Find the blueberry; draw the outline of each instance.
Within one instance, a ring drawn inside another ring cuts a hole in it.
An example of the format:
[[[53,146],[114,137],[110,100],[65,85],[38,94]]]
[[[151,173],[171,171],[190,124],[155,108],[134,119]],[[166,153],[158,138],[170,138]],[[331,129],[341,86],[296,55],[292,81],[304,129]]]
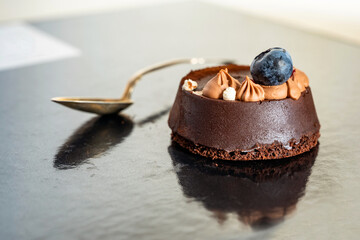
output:
[[[263,52],[256,56],[252,63],[250,67],[250,71],[254,82],[263,85],[268,86],[281,85],[289,79],[292,74],[293,70],[293,65],[291,57],[289,53],[283,48],[275,47],[276,48],[271,48]]]

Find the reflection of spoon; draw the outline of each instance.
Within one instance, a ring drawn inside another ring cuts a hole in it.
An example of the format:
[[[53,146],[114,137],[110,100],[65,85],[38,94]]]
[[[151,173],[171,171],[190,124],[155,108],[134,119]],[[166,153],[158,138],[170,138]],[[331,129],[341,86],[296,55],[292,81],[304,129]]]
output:
[[[168,150],[174,164],[179,182],[186,197],[194,199],[202,203],[205,208],[212,212],[215,219],[221,224],[227,219],[227,214],[234,213],[238,215],[238,219],[245,224],[257,229],[266,227],[270,227],[283,221],[288,214],[294,211],[299,198],[304,195],[305,187],[318,151],[318,146],[314,148],[309,152],[288,159],[230,163],[222,161],[214,161],[185,152],[183,149],[174,144],[168,148]]]
[[[90,158],[95,158],[102,155],[111,148],[123,141],[125,137],[129,135],[133,127],[133,122],[128,117],[121,115],[112,115],[108,116],[96,117],[87,122],[74,132],[60,148],[55,156],[54,163],[54,167],[60,169],[65,169],[74,168]]]
[[[193,64],[215,63],[222,64],[229,64],[235,62],[231,60],[216,59],[192,58],[188,59],[179,59],[171,60],[155,64],[140,70],[136,73],[129,79],[123,95],[121,99],[90,98],[68,97],[56,97],[51,99],[52,101],[77,110],[99,114],[101,115],[117,113],[130,106],[133,102],[131,99],[131,95],[136,84],[140,80],[142,76],[146,74],[169,66],[186,63]]]

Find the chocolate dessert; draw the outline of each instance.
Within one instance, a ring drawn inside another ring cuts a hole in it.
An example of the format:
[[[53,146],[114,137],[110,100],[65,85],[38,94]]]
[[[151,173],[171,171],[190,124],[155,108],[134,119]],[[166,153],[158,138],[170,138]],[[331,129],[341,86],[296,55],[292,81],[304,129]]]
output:
[[[273,48],[262,53],[255,58],[251,66],[230,65],[214,67],[193,71],[182,78],[173,106],[171,110],[168,123],[172,131],[172,140],[193,153],[214,159],[231,160],[260,160],[284,158],[294,156],[305,152],[316,146],[319,136],[320,125],[317,116],[308,79],[304,72],[293,67],[291,57],[283,48]]]

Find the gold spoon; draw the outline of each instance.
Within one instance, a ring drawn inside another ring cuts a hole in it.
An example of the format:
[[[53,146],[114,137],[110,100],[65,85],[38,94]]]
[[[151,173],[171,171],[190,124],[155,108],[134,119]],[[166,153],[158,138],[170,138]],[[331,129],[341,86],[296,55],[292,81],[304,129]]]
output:
[[[93,98],[71,97],[56,97],[51,99],[52,101],[63,105],[70,108],[82,111],[99,114],[99,115],[114,114],[119,112],[123,110],[133,104],[131,97],[132,93],[137,82],[146,74],[169,66],[186,63],[191,64],[217,63],[220,64],[230,64],[235,62],[231,60],[221,59],[189,58],[187,59],[176,59],[163,62],[152,65],[144,68],[135,73],[128,81],[128,82],[122,97],[119,99]]]

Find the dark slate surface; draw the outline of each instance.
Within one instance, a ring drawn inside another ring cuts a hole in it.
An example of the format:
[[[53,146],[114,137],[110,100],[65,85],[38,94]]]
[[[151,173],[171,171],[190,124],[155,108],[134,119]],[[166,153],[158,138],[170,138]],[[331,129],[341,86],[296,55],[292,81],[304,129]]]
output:
[[[85,16],[32,23],[32,25],[73,45],[82,51],[81,57],[0,72],[0,239],[273,239],[357,239],[359,231],[359,197],[360,107],[358,94],[360,87],[360,46],[351,45],[244,15],[234,11],[200,3],[185,2],[172,5],[155,6],[97,15]],[[171,145],[167,117],[179,80],[194,66],[180,66],[154,73],[144,78],[135,90],[133,106],[117,117],[98,118],[93,115],[74,111],[52,103],[49,99],[56,96],[93,96],[120,97],[128,77],[138,69],[152,63],[170,58],[196,56],[237,58],[241,64],[249,64],[259,52],[272,46],[282,46],[291,53],[295,65],[308,74],[322,128],[319,149],[292,161],[250,165],[235,165],[221,164],[216,167]]]

